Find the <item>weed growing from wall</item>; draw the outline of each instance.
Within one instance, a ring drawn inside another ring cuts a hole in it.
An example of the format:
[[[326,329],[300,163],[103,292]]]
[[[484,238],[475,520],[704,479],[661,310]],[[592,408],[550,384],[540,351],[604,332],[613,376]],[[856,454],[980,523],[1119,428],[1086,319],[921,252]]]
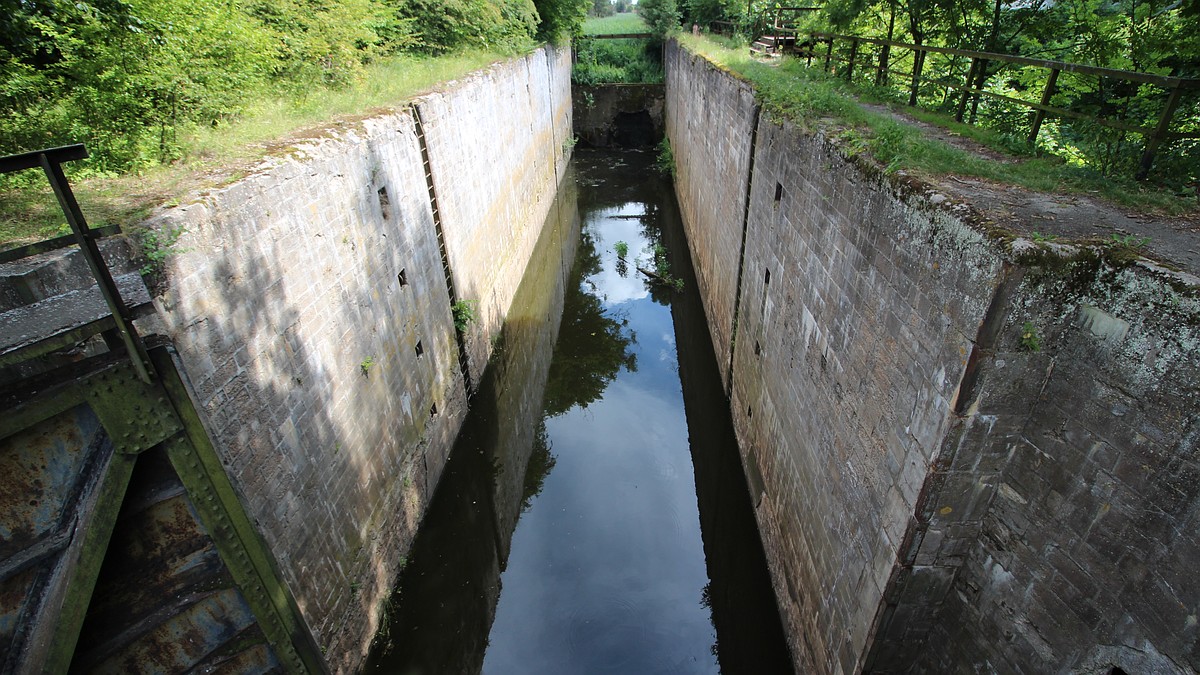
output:
[[[169,256],[183,252],[177,245],[179,239],[186,232],[186,228],[182,226],[168,226],[161,229],[148,228],[141,230],[137,237],[145,262],[140,271],[143,276],[157,276],[162,273],[164,263]]]
[[[1038,335],[1035,327],[1032,322],[1026,321],[1022,327],[1020,342],[1021,347],[1024,351],[1037,352],[1041,351],[1041,339]]]
[[[474,302],[463,300],[453,303],[451,307],[454,325],[457,331],[461,333],[465,331],[470,324],[474,322],[477,318],[476,308]]]
[[[675,177],[676,166],[671,145],[669,139],[664,137],[657,146],[658,152],[656,160],[656,168],[662,173]]]

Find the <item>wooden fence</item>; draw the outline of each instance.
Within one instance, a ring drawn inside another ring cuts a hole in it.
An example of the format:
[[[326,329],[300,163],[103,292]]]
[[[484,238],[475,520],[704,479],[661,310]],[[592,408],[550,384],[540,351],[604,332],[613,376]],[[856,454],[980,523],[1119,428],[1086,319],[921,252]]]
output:
[[[1031,121],[1027,141],[1036,142],[1046,116],[1086,120],[1101,126],[1142,135],[1145,142],[1137,174],[1137,179],[1144,179],[1150,171],[1155,155],[1164,143],[1180,139],[1199,139],[1200,130],[1177,131],[1172,128],[1178,112],[1185,108],[1194,113],[1200,89],[1200,79],[1175,77],[994,53],[963,50],[823,32],[811,32],[807,41],[796,43],[795,54],[807,59],[810,67],[814,59],[821,60],[824,70],[838,74],[853,82],[856,74],[868,73],[868,82],[886,86],[893,75],[908,78],[909,105],[916,106],[919,98],[930,86],[941,88],[947,97],[957,91],[956,119],[962,123],[970,104],[969,124],[974,122],[980,98],[985,97],[1029,109]],[[1095,99],[1105,100],[1104,87],[1126,102],[1123,116],[1094,114],[1053,105],[1054,94],[1063,90],[1059,77],[1063,72],[1076,79],[1072,87],[1081,90],[1089,86],[1097,92]],[[1040,71],[1036,86],[1024,88],[1040,98],[1035,101],[1004,93],[988,88],[999,68],[1032,68]],[[1159,93],[1143,98],[1153,103],[1156,110],[1129,111],[1129,103],[1143,86],[1155,87]],[[941,71],[947,74],[936,78],[922,78],[929,55],[941,56],[946,62]],[[906,57],[911,59],[911,67],[901,71],[895,67]],[[908,50],[894,59],[892,50]],[[1193,115],[1189,121],[1194,127],[1199,116]],[[1080,78],[1095,78],[1095,85]],[[997,70],[988,72],[997,63]]]

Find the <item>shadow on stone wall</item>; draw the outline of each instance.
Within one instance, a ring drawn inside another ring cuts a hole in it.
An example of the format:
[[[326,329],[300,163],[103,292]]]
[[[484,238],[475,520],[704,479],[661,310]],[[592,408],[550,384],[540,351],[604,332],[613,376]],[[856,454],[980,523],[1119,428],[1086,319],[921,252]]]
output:
[[[180,244],[188,250],[172,261],[168,292],[159,299],[168,334],[177,345],[197,401],[227,469],[334,668],[353,668],[374,629],[375,608],[384,599],[438,478],[466,406],[447,290],[410,117],[396,114],[378,139],[348,138],[347,147],[316,147],[304,165],[293,163],[246,180],[173,215],[189,229]]]

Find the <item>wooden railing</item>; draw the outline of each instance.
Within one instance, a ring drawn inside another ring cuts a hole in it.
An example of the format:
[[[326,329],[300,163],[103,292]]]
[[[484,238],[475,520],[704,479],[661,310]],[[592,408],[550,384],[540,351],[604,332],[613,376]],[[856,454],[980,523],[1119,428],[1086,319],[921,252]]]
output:
[[[853,82],[856,72],[873,74],[873,85],[887,85],[892,74],[909,79],[909,105],[916,106],[923,87],[942,87],[948,97],[952,89],[958,93],[955,117],[961,123],[965,118],[967,106],[972,105],[969,123],[973,123],[980,98],[984,97],[1028,108],[1031,119],[1027,141],[1036,142],[1046,116],[1085,120],[1104,127],[1140,134],[1145,142],[1137,174],[1138,180],[1147,177],[1161,144],[1174,140],[1200,138],[1200,130],[1174,131],[1172,124],[1185,99],[1193,106],[1197,104],[1195,92],[1200,91],[1200,79],[1175,77],[995,53],[971,51],[831,33],[811,32],[812,39],[825,45],[822,68]],[[1052,105],[1061,73],[1097,78],[1101,87],[1106,79],[1120,82],[1127,93],[1147,85],[1161,90],[1161,95],[1150,97],[1160,105],[1157,116],[1143,116],[1140,121],[1097,115]],[[994,63],[1042,70],[1039,101],[1027,100],[987,89],[988,70]],[[946,76],[923,80],[926,59],[931,54],[947,57]],[[911,57],[911,69],[898,71],[891,52],[894,48],[908,51],[895,60]],[[822,59],[818,49],[810,49],[804,56],[811,67],[813,59]]]
[[[621,33],[599,34],[590,34],[578,36],[573,39],[581,41],[600,39],[600,40],[619,39],[650,39],[654,34],[647,32],[641,32],[639,33]]]
[[[775,52],[788,50],[795,44],[799,30],[799,18],[806,13],[820,11],[819,7],[804,7],[776,7],[766,10],[760,17],[753,31],[755,36],[768,40]]]

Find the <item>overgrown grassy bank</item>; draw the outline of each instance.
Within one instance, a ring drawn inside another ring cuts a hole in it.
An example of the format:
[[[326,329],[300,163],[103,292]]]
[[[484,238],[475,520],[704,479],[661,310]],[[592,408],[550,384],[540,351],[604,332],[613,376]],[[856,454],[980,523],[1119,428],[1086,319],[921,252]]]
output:
[[[583,35],[643,33],[651,30],[644,20],[638,14],[631,12],[626,12],[603,17],[590,17],[583,23]]]
[[[624,83],[661,83],[664,79],[660,46],[646,39],[588,39],[584,37],[576,40],[576,57],[572,72],[572,80],[575,84],[588,85]],[[632,13],[623,13],[600,18],[589,18],[583,25],[584,35],[647,33],[650,29],[641,17]]]
[[[659,47],[650,45],[645,39],[622,39],[588,40],[581,39],[577,42],[576,61],[572,69],[572,81],[577,84],[586,85],[617,83],[661,83],[664,78]]]
[[[884,113],[864,108],[859,101],[891,105],[892,94],[882,91],[852,86],[796,59],[785,59],[781,64],[768,64],[753,60],[743,45],[707,36],[678,35],[682,45],[754,84],[765,110],[806,128],[818,130],[838,139],[850,153],[867,152],[891,172],[902,170],[914,174],[971,176],[1046,192],[1084,193],[1101,196],[1122,206],[1168,215],[1200,212],[1196,196],[1185,195],[1123,177],[1105,176],[1089,168],[1073,166],[1056,157],[1020,154],[1022,144],[988,130],[954,122],[952,117],[903,107],[905,112],[1014,157],[1010,163],[991,160],[939,141],[928,139],[917,129]]]
[[[132,225],[146,216],[156,206],[175,203],[193,191],[222,184],[240,177],[263,156],[278,152],[303,139],[318,136],[338,126],[400,104],[436,86],[510,56],[504,52],[472,50],[437,57],[400,55],[368,66],[366,74],[352,85],[338,88],[319,86],[289,95],[267,97],[251,103],[237,120],[214,126],[197,126],[180,133],[180,158],[171,164],[152,166],[132,174],[80,176],[78,169],[65,165],[86,218],[93,227],[109,224]],[[35,241],[67,232],[64,220],[43,175],[31,169],[13,177],[0,192],[0,244],[16,244]]]

